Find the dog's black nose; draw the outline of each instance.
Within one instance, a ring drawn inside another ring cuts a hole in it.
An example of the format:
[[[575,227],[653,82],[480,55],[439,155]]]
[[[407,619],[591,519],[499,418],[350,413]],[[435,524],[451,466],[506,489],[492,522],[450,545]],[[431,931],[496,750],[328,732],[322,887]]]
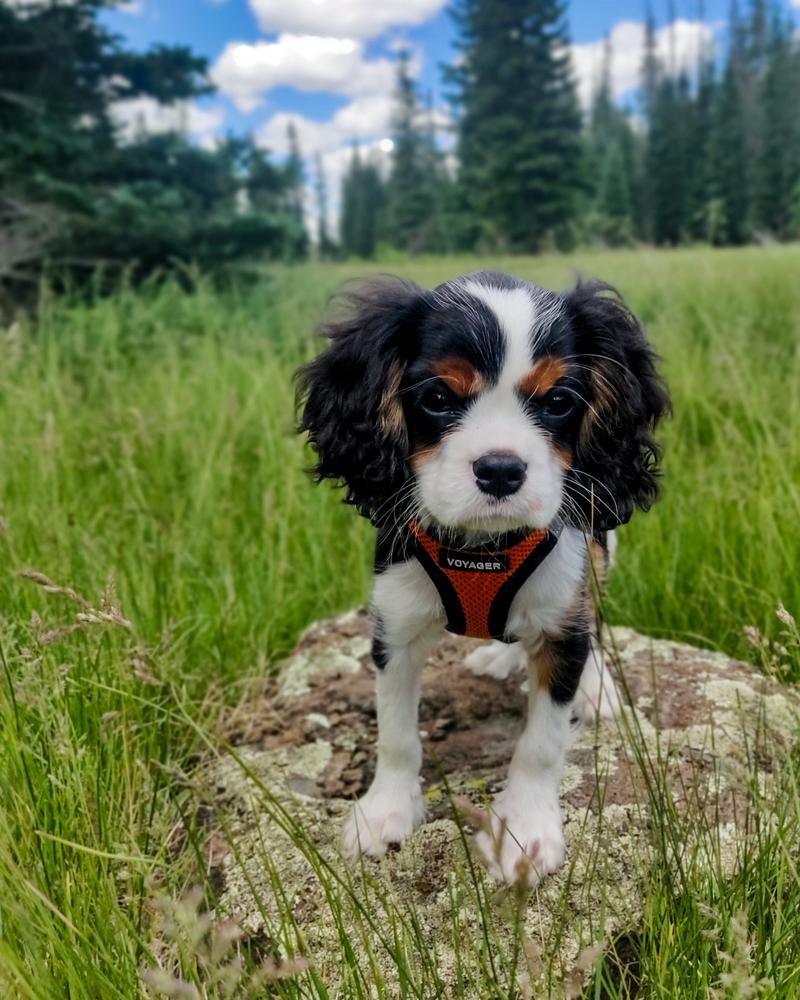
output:
[[[505,453],[487,453],[473,463],[473,469],[479,489],[483,492],[499,499],[517,492],[526,478],[526,464],[517,456]]]

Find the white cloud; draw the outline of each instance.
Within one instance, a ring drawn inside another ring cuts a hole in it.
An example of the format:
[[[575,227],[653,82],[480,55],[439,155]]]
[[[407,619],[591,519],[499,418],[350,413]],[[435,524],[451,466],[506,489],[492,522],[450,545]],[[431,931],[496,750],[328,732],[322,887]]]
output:
[[[369,145],[385,143],[391,131],[394,108],[394,98],[390,95],[373,95],[356,98],[341,108],[327,121],[317,121],[304,116],[285,112],[278,112],[265,122],[254,134],[256,142],[263,148],[268,148],[279,156],[288,153],[287,129],[290,123],[294,123],[302,152],[309,156],[318,153],[327,153],[343,147],[349,149],[353,142]],[[452,126],[452,119],[445,109],[433,109],[433,122],[441,137]],[[445,140],[441,145],[448,146]]]
[[[365,60],[363,42],[347,38],[284,34],[273,42],[259,42],[252,44],[233,42],[228,44],[212,68],[211,77],[222,93],[232,98],[241,110],[251,111],[259,105],[265,92],[279,85],[286,85],[307,91],[326,91],[350,95],[387,92],[393,87],[395,68],[389,59]]]
[[[143,0],[117,0],[117,9],[123,13],[132,14],[139,14],[143,12],[144,8]],[[42,6],[44,0],[1,0],[5,4],[18,12],[22,13],[29,9]],[[77,0],[49,0],[50,5],[55,6],[71,6],[75,4]]]
[[[29,8],[42,7],[42,0],[4,0],[5,4],[18,12],[22,13]],[[52,6],[72,6],[77,0],[50,0]]]
[[[340,109],[328,121],[320,122],[301,116],[279,111],[255,132],[255,139],[259,145],[281,156],[288,152],[287,129],[290,122],[294,123],[303,154],[327,153],[348,145],[354,141],[371,142],[385,139],[390,129],[394,102],[389,95],[375,95],[356,98]]]
[[[636,88],[639,84],[645,41],[645,26],[643,22],[621,21],[615,25],[610,36],[612,50],[611,81],[613,96],[618,98]],[[669,66],[673,52],[675,69],[693,69],[704,46],[710,46],[714,39],[714,29],[705,22],[680,19],[656,31],[657,52],[665,66]],[[588,108],[601,76],[604,54],[605,40],[571,46],[581,105]]]
[[[111,106],[112,117],[125,139],[130,140],[142,134],[157,134],[173,131],[179,131],[191,136],[202,145],[207,146],[213,143],[215,133],[224,122],[223,110],[216,108],[202,108],[195,103],[179,102],[172,105],[164,105],[148,95],[116,101]]]
[[[318,225],[317,208],[311,193],[315,178],[315,154],[320,154],[328,192],[330,229],[333,234],[337,233],[340,208],[341,183],[351,161],[353,142],[358,143],[362,158],[371,160],[384,172],[388,171],[392,146],[389,136],[394,106],[392,95],[370,95],[356,98],[340,109],[328,121],[315,121],[304,116],[280,112],[275,114],[257,130],[254,137],[258,144],[279,156],[288,154],[287,126],[292,122],[296,128],[301,151],[305,157],[307,176],[306,218],[310,233],[316,234]],[[441,131],[452,124],[449,114],[443,109],[435,109],[433,115],[435,126]]]
[[[418,25],[430,19],[444,7],[446,0],[250,0],[250,5],[262,29],[267,32],[284,32],[366,39],[374,37],[392,27]]]

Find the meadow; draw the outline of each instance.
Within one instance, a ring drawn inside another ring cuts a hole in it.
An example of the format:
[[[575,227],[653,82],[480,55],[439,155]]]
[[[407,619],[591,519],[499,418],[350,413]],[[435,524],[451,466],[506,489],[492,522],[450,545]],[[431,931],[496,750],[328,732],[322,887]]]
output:
[[[605,603],[608,620],[747,658],[788,684],[800,681],[800,648],[780,604],[800,618],[800,246],[733,250],[638,251],[488,260],[444,258],[270,269],[256,285],[222,293],[197,278],[191,294],[171,284],[121,292],[92,303],[44,295],[36,321],[23,318],[0,332],[0,995],[11,998],[90,1000],[141,996],[141,970],[153,961],[154,898],[176,898],[198,884],[206,907],[214,896],[193,851],[173,852],[175,824],[192,811],[189,775],[213,741],[219,713],[279,664],[307,623],[366,600],[370,580],[371,532],[328,486],[314,487],[305,472],[310,458],[294,431],[292,371],[319,348],[313,331],[332,293],[344,279],[376,270],[400,273],[428,285],[485,265],[563,288],[578,270],[613,282],[641,318],[663,359],[675,409],[662,434],[666,457],[663,500],[620,532],[620,556]],[[652,997],[800,996],[800,877],[797,870],[798,788],[790,774],[780,813],[724,885],[698,870],[678,882],[654,869],[637,946],[643,991]],[[312,973],[270,983],[256,992],[212,982],[192,950],[175,954],[176,967],[200,996],[332,997]],[[511,973],[500,964],[464,996],[515,997]],[[627,995],[599,963],[588,996]],[[404,996],[438,995],[408,976]],[[739,979],[730,979],[731,952],[744,962]],[[709,912],[715,915],[718,939],[707,933]],[[354,984],[347,997],[371,994]]]

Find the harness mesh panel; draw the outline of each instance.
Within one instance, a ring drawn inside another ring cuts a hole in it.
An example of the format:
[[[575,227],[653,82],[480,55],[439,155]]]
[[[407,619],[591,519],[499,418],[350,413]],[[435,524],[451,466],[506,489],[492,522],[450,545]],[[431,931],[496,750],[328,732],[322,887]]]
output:
[[[556,544],[558,536],[547,529],[536,530],[514,545],[501,549],[452,550],[430,535],[416,521],[408,524],[415,543],[415,553],[440,594],[447,617],[448,631],[474,638],[493,638],[509,642],[516,640],[506,632],[507,619],[512,600],[521,587]],[[442,553],[452,554],[465,562],[483,562],[494,559],[506,564],[503,570],[479,570],[443,565]]]

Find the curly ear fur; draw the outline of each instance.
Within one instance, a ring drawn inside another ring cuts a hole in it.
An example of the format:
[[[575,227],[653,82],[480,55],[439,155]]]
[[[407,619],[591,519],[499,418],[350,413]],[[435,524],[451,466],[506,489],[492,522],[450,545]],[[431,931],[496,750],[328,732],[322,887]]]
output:
[[[345,499],[369,519],[409,478],[407,429],[399,396],[400,383],[416,343],[416,330],[425,299],[423,290],[412,283],[389,277],[369,280],[340,298],[345,304],[344,314],[324,323],[320,332],[331,340],[326,350],[298,372],[299,402],[303,406],[299,430],[306,431],[318,457],[315,472],[318,480],[329,478],[342,482],[347,488]]]
[[[641,326],[614,288],[601,282],[581,282],[565,296],[567,311],[577,338],[577,351],[591,368],[592,396],[578,439],[573,472],[573,498],[595,530],[607,530],[628,521],[636,508],[648,510],[659,493],[659,463],[661,451],[653,435],[657,422],[669,412],[670,404],[665,383],[656,370],[657,357],[648,342]],[[594,490],[594,510],[589,493]]]

